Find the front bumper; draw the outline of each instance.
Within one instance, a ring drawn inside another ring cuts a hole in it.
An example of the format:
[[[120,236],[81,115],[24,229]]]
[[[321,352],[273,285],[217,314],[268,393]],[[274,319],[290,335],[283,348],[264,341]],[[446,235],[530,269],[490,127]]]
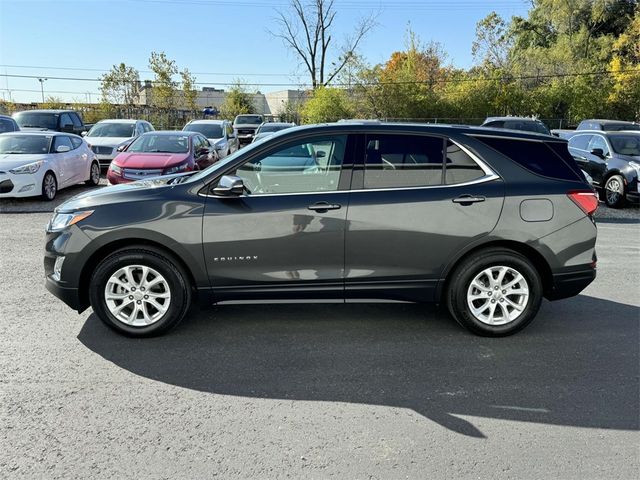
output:
[[[49,276],[47,275],[45,282],[45,286],[48,291],[61,300],[67,305],[80,313],[88,307],[81,302],[78,288],[64,287],[60,285]]]
[[[551,290],[544,295],[549,300],[558,300],[575,296],[584,290],[587,286],[593,282],[596,277],[596,267],[588,267],[573,271],[552,274],[553,280]]]
[[[40,171],[33,174],[18,174],[18,175],[7,172],[0,173],[0,198],[14,198],[29,197],[41,195],[42,191],[42,180],[43,172]]]

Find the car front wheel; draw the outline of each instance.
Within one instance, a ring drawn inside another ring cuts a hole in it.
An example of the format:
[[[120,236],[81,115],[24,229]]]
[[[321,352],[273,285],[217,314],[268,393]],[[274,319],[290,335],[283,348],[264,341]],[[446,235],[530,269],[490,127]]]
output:
[[[109,256],[98,265],[92,276],[89,291],[90,300],[93,310],[105,324],[123,334],[136,337],[144,337],[162,334],[177,325],[185,315],[190,305],[191,298],[189,282],[186,275],[177,264],[158,252],[141,248],[120,250]]]
[[[89,179],[85,182],[88,185],[92,186],[96,186],[99,184],[100,180],[100,166],[98,162],[95,161],[91,163]]]
[[[54,200],[56,196],[57,192],[57,181],[54,173],[48,170],[43,178],[42,187],[42,196],[45,200],[50,201]]]
[[[474,333],[485,336],[506,336],[521,330],[533,320],[539,310],[542,299],[542,284],[539,273],[527,258],[514,251],[503,249],[489,249],[474,253],[457,267],[451,276],[447,293],[447,302],[450,313],[462,325]]]

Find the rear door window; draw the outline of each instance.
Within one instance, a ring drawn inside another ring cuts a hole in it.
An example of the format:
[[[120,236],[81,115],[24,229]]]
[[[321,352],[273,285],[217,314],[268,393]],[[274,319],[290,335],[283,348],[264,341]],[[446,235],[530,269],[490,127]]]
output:
[[[443,184],[443,158],[444,140],[439,137],[412,135],[366,135],[366,156],[364,176],[364,189],[429,186]]]
[[[447,141],[445,171],[445,183],[449,185],[470,182],[485,176],[484,170],[475,162],[471,156],[464,151],[461,147],[449,140]]]
[[[73,126],[73,122],[70,115],[66,113],[63,113],[60,117],[60,127],[62,128],[70,126]]]
[[[593,135],[573,135],[569,140],[569,147],[574,148],[581,150],[586,151],[589,143]]]
[[[565,180],[576,180],[576,172],[560,158],[556,155],[554,151],[543,142],[539,141],[532,141],[516,139],[484,136],[477,136],[476,138],[495,150],[531,172],[547,177]]]
[[[75,149],[81,146],[82,144],[82,139],[77,137],[69,137],[73,146],[73,149]]]

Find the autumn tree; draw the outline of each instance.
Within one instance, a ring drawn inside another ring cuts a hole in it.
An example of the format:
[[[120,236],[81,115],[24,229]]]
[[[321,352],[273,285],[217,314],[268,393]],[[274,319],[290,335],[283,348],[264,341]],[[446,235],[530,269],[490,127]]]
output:
[[[175,61],[168,58],[164,52],[152,52],[149,61],[149,67],[154,75],[152,90],[152,104],[161,109],[167,110],[173,108],[175,103],[175,95],[177,84],[172,78],[178,73]]]
[[[336,45],[334,38],[334,23],[337,13],[334,7],[334,0],[314,0],[307,2],[303,0],[290,0],[290,12],[279,11],[276,19],[279,29],[271,34],[282,40],[286,47],[293,51],[309,74],[311,84],[313,89],[330,84],[342,70],[356,52],[361,41],[376,25],[375,17],[371,15],[362,19],[356,24],[353,32],[342,45]]]
[[[197,92],[195,86],[196,82],[196,78],[190,72],[186,67],[180,72],[182,91],[183,101],[184,107],[191,111],[195,111],[197,106],[196,104]]]
[[[107,73],[102,75],[100,79],[101,83],[101,91],[102,101],[110,104],[131,106],[138,102],[140,94],[140,80],[138,70],[123,63],[112,66],[111,70]]]

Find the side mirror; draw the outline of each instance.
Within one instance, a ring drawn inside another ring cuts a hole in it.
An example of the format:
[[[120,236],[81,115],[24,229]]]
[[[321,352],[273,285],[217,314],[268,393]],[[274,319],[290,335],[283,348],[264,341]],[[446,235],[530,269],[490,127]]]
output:
[[[61,127],[62,132],[63,131],[68,132],[72,132],[74,127],[73,128],[73,124],[66,124]]]
[[[118,146],[116,149],[117,152],[121,152],[125,151],[128,146],[128,144],[125,144]]]
[[[601,158],[605,158],[605,156],[603,150],[604,149],[598,148],[593,148],[590,153]]]
[[[243,181],[240,177],[233,175],[225,175],[220,178],[217,186],[213,190],[213,194],[221,196],[238,196],[243,194],[244,190],[244,186]]]
[[[82,131],[81,134],[82,137],[84,137],[89,133],[86,131]]]
[[[56,152],[59,153],[65,153],[70,151],[71,149],[69,146],[65,145],[60,145],[56,148]]]

